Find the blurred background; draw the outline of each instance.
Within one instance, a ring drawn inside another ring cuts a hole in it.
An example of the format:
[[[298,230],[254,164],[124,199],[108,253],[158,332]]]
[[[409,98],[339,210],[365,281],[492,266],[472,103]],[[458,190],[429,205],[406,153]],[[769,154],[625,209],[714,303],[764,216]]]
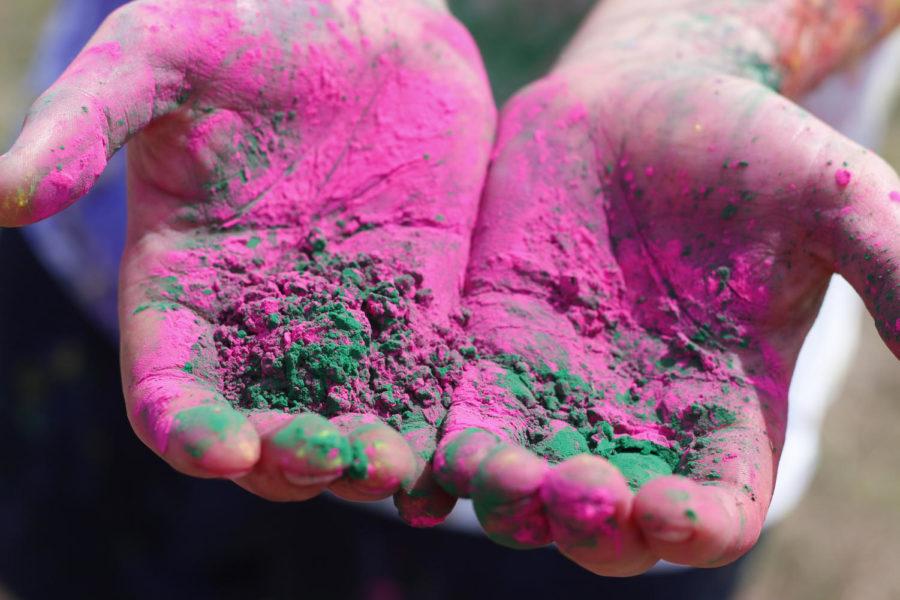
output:
[[[900,458],[900,369],[895,358],[884,348],[870,322],[866,318],[861,343],[839,398],[830,410],[825,423],[819,467],[810,491],[796,510],[767,535],[745,571],[738,600],[801,599],[861,599],[872,600],[900,598]],[[0,0],[0,140],[10,140],[32,99],[24,82],[43,23],[53,4],[51,0]],[[578,12],[558,14],[557,23],[549,19],[539,23],[545,29],[513,46],[503,39],[503,49],[487,53],[490,70],[509,74],[493,83],[498,97],[505,97],[526,74],[519,66],[523,57],[534,57],[530,70],[546,67],[546,54],[561,45],[564,37],[556,32],[572,28]],[[900,109],[898,105],[883,153],[890,162],[900,168]],[[77,346],[57,348],[51,360],[60,361],[57,377],[61,377],[78,362],[92,359],[82,355]],[[24,369],[18,376],[16,386],[41,388],[41,372]],[[126,419],[116,399],[110,399],[112,419]],[[460,12],[477,12],[478,2],[458,2]],[[56,410],[52,400],[34,407],[30,410]],[[473,27],[474,35],[489,44],[491,37]],[[509,24],[521,17],[514,13],[503,16],[503,23]],[[94,432],[97,444],[102,444],[103,431]],[[15,454],[5,453],[4,461],[16,461]],[[9,391],[0,388],[0,405]],[[6,514],[0,522],[9,522]]]

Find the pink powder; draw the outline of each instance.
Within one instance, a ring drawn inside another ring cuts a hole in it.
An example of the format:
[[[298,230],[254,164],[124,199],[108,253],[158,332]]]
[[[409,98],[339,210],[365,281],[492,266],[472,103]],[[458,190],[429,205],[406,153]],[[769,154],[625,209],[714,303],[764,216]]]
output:
[[[851,181],[852,177],[852,173],[845,169],[839,169],[835,172],[834,176],[836,184],[840,187],[844,187],[848,186]]]

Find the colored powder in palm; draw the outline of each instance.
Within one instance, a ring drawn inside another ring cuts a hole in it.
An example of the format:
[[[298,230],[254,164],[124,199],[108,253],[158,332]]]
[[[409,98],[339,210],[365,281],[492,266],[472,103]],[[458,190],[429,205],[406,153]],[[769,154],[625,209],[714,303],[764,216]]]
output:
[[[425,427],[440,428],[465,363],[488,359],[503,367],[501,384],[528,414],[524,445],[554,464],[585,452],[601,456],[620,469],[633,490],[655,477],[675,473],[689,476],[693,470],[694,446],[712,432],[734,424],[735,414],[713,403],[693,403],[672,414],[644,400],[636,387],[622,390],[600,386],[564,368],[555,368],[514,355],[484,355],[465,337],[462,325],[438,331],[417,315],[431,300],[419,274],[370,255],[348,257],[326,252],[324,241],[313,235],[297,244],[293,252],[285,253],[265,276],[239,278],[218,295],[232,299],[215,319],[219,324],[214,335],[223,395],[234,405],[247,409],[273,409],[292,413],[313,412],[331,417],[351,413],[376,415],[402,433]],[[161,300],[186,293],[177,281],[159,281]]]
[[[430,294],[420,286],[421,276],[370,256],[345,257],[326,253],[323,243],[316,240],[302,246],[288,268],[240,288],[237,298],[221,315],[215,337],[224,396],[235,405],[249,409],[272,409],[290,412],[314,412],[328,416],[357,413],[377,415],[399,430],[439,424],[449,404],[452,387],[463,362],[462,356],[428,327],[415,327],[413,314],[430,303]]]
[[[656,454],[626,453],[618,453],[610,456],[608,460],[622,472],[632,490],[636,490],[648,481],[658,476],[671,475],[673,471],[671,465]]]

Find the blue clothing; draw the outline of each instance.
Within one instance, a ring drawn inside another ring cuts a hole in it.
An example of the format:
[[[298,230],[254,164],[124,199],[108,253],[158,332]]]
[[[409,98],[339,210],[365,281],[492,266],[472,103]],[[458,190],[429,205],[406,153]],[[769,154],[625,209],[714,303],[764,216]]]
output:
[[[117,337],[117,288],[119,264],[125,241],[126,208],[125,153],[120,151],[111,161],[105,172],[92,190],[84,199],[58,215],[26,229],[25,234],[33,250],[45,266],[67,290],[79,307],[110,337]],[[29,80],[36,94],[43,91],[58,78],[110,12],[123,4],[125,0],[59,0],[56,12],[48,22],[45,34],[37,52],[37,60]]]

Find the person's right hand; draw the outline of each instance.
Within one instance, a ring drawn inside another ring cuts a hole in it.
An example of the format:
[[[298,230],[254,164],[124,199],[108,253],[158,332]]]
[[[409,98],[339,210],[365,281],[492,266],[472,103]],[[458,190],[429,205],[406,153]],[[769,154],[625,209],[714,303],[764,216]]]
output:
[[[484,360],[457,387],[435,459],[437,480],[453,493],[471,496],[484,531],[501,544],[522,548],[554,543],[576,563],[603,575],[633,575],[661,559],[704,568],[733,562],[756,543],[768,509],[785,434],[788,387],[801,344],[813,322],[832,273],[842,273],[863,298],[885,343],[900,358],[900,178],[880,157],[850,141],[750,75],[741,76],[684,52],[672,39],[642,34],[663,29],[655,15],[644,14],[632,27],[641,35],[609,40],[610,32],[622,32],[623,20],[614,20],[567,54],[550,75],[522,91],[501,111],[497,142],[474,237],[464,300],[472,314],[467,328]],[[624,1],[622,8],[647,13]]]
[[[438,2],[357,0],[138,0],[113,13],[61,78],[36,102],[14,147],[0,158],[0,226],[21,226],[53,215],[86,193],[114,153],[128,141],[129,231],[119,284],[123,383],[129,418],[139,438],[178,470],[198,477],[226,477],[265,497],[278,500],[306,499],[328,487],[346,499],[382,499],[413,483],[429,457],[447,383],[423,365],[429,356],[448,352],[434,334],[456,306],[494,129],[494,106],[477,50],[464,30]],[[420,494],[411,504],[439,516],[450,509],[453,499],[432,489],[437,506],[425,507]],[[411,424],[404,411],[414,395],[421,410]],[[392,416],[411,444],[382,421]],[[416,522],[414,506],[403,516]]]

